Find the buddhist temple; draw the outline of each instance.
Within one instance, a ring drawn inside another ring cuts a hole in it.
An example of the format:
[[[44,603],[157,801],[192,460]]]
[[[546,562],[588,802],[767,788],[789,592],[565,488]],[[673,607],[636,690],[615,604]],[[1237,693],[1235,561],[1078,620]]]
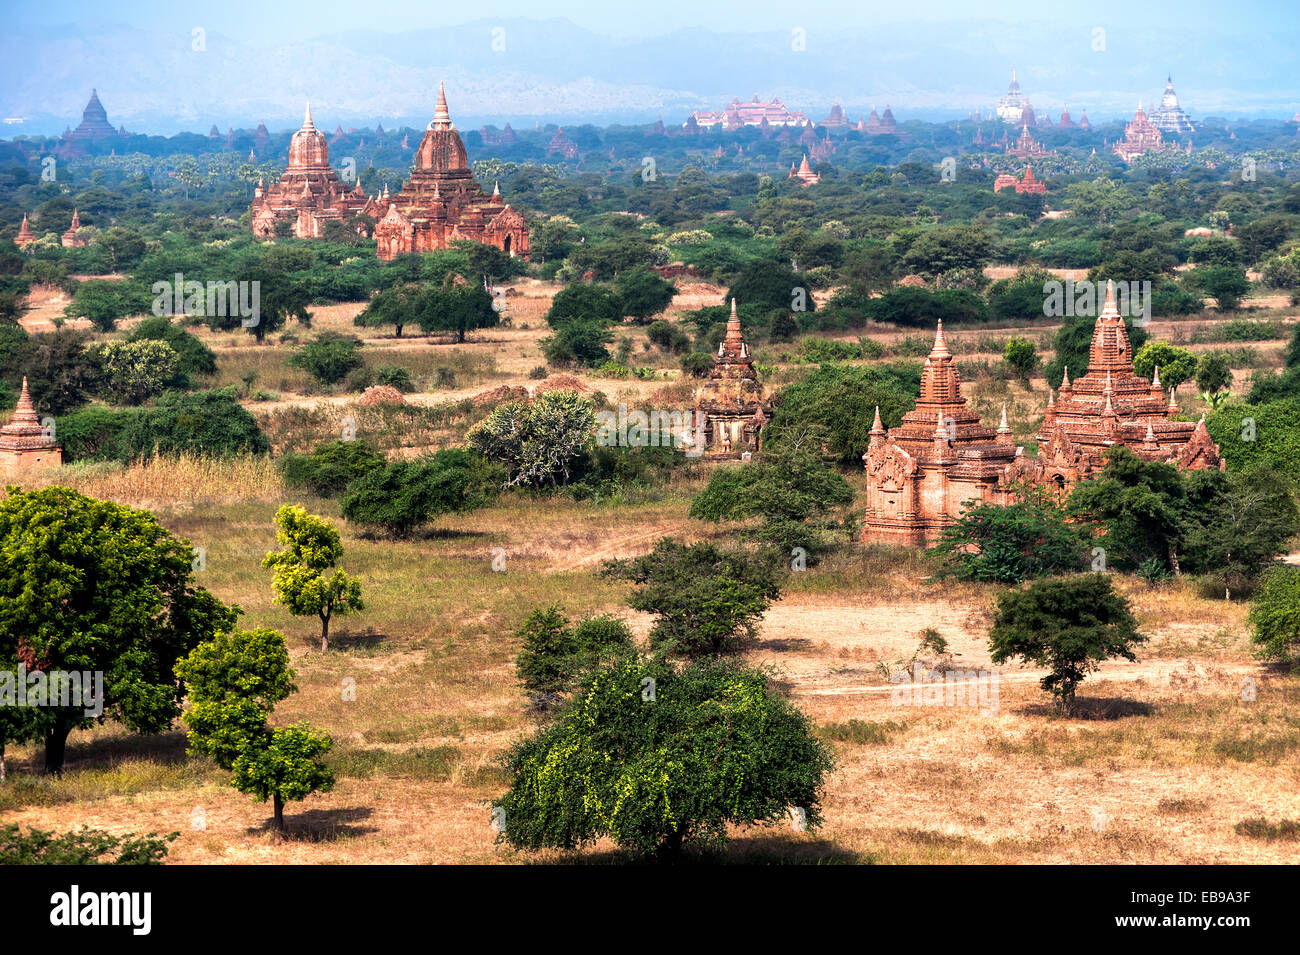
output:
[[[27,215],[24,214],[22,223],[18,234],[14,239],[14,244],[20,247],[24,247],[37,241],[36,237],[32,232],[30,228]]]
[[[1028,130],[1028,125],[1024,125],[1020,136],[1014,145],[1007,149],[1007,153],[1022,158],[1029,158],[1040,157],[1050,155],[1045,147],[1033,139]]]
[[[1063,128],[1069,128],[1074,126],[1072,119],[1067,106],[1064,106],[1060,115],[1058,125]]]
[[[1015,484],[1026,481],[1055,488],[1063,496],[1074,483],[1095,477],[1104,467],[1108,450],[1122,445],[1144,460],[1165,462],[1189,469],[1225,469],[1218,448],[1210,437],[1203,418],[1196,423],[1169,420],[1178,410],[1171,397],[1167,401],[1157,373],[1152,381],[1135,374],[1126,326],[1116,307],[1113,283],[1109,283],[1105,305],[1095,325],[1087,374],[1071,383],[1067,369],[1058,394],[1051,393],[1038,440],[1038,456],[1030,459],[1014,444],[1004,408],[998,429],[984,427],[961,394],[961,376],[945,343],[941,321],[922,373],[920,399],[898,428],[885,430],[877,412],[864,462],[869,482],[862,540],[921,546],[932,541],[972,503],[1009,503],[1015,499]]]
[[[1000,98],[997,109],[997,116],[1005,122],[1024,125],[1024,112],[1026,108],[1033,108],[1023,94],[1014,69],[1012,79],[1006,95]]]
[[[828,128],[847,128],[849,125],[849,121],[843,109],[836,100],[833,104],[827,117],[817,125]]]
[[[805,187],[819,182],[820,176],[811,169],[809,162],[808,156],[806,153],[801,162],[797,168],[792,164],[788,178],[800,180],[802,185]]]
[[[92,90],[92,94],[83,112],[82,122],[74,130],[66,131],[55,153],[63,157],[69,157],[83,154],[88,145],[106,139],[116,138],[121,134],[108,122],[106,111],[99,99],[96,90]]]
[[[694,420],[696,433],[693,447],[712,459],[738,458],[746,452],[758,452],[761,448],[761,433],[772,413],[772,397],[766,394],[758,378],[751,355],[742,333],[734,297],[725,336],[719,347],[709,379],[696,395]]]
[[[61,245],[66,248],[84,247],[88,244],[85,239],[78,236],[78,232],[82,227],[78,210],[74,209],[74,213],[69,228],[61,237]]]
[[[1034,177],[1032,166],[1027,166],[1024,176],[1020,178],[1008,173],[1004,173],[998,176],[994,183],[994,192],[999,192],[1006,188],[1013,188],[1015,192],[1023,194],[1045,194],[1047,190],[1045,184]]]
[[[19,398],[11,422],[0,429],[0,471],[11,473],[36,467],[62,465],[62,450],[52,436],[41,424],[29,394],[27,380],[24,376]]]
[[[1126,125],[1124,138],[1113,145],[1112,151],[1126,163],[1130,163],[1139,156],[1151,151],[1163,148],[1163,138],[1160,131],[1151,123],[1139,102],[1133,121]]]
[[[1161,100],[1161,106],[1152,112],[1150,119],[1153,125],[1164,133],[1179,135],[1192,132],[1196,126],[1179,104],[1177,96],[1172,85],[1171,74],[1167,79],[1167,84]]]
[[[440,82],[435,115],[417,147],[412,174],[399,193],[387,200],[385,188],[386,211],[374,229],[380,259],[390,260],[399,255],[445,249],[457,240],[468,240],[498,247],[508,254],[529,257],[529,229],[523,217],[503,200],[497,187],[491,195],[484,194],[472,176],[462,138],[451,120],[443,86]]]
[[[565,135],[562,127],[557,127],[557,132],[548,145],[548,154],[557,154],[566,159],[573,159],[577,157],[578,151],[576,144],[569,141]]]
[[[690,132],[692,126],[700,128],[719,126],[725,131],[737,129],[746,126],[761,126],[766,119],[768,126],[802,126],[810,120],[801,112],[790,110],[778,99],[763,103],[755,94],[751,101],[742,103],[738,98],[734,99],[720,112],[693,112],[684,125]]]
[[[1078,125],[1080,129],[1087,130],[1092,128],[1085,109],[1082,114]]]
[[[874,106],[866,120],[861,125],[861,130],[871,135],[897,135],[897,123],[888,104],[883,114],[878,115]]]
[[[288,166],[277,182],[265,188],[261,183],[255,188],[250,213],[254,235],[263,238],[275,238],[278,221],[291,221],[293,234],[296,238],[318,238],[322,236],[324,224],[331,220],[345,222],[363,213],[377,217],[380,212],[364,194],[359,180],[353,189],[345,186],[329,162],[329,151],[324,135],[314,126],[308,102],[302,127],[293,134],[289,145]]]

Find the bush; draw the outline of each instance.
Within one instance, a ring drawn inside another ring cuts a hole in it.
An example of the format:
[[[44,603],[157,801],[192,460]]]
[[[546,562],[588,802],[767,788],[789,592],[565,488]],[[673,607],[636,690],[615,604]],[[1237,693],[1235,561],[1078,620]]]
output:
[[[675,354],[681,354],[686,352],[690,349],[691,343],[690,335],[676,323],[660,320],[652,323],[647,330],[648,339],[665,351]]]
[[[164,455],[191,453],[224,456],[242,453],[264,454],[270,451],[269,441],[252,416],[239,403],[232,388],[191,393],[167,392],[152,407],[139,409],[129,417],[119,439],[117,458],[125,462],[147,458],[156,453]]]
[[[334,441],[318,445],[310,454],[288,454],[280,460],[279,465],[286,484],[298,487],[305,487],[321,497],[331,497],[341,493],[354,481],[378,469],[385,467],[387,463],[384,455],[357,441]]]
[[[408,370],[399,366],[380,366],[374,369],[374,384],[390,386],[403,393],[410,393],[415,391],[415,385]]]
[[[572,320],[556,330],[554,334],[542,340],[540,344],[543,354],[547,361],[556,366],[567,367],[577,364],[595,367],[609,360],[609,353],[606,346],[612,339],[612,333],[603,322]]]
[[[1261,585],[1252,598],[1249,619],[1253,628],[1252,641],[1259,646],[1260,655],[1265,659],[1292,664],[1300,663],[1300,569],[1288,566],[1277,566],[1266,571],[1261,578]]]
[[[350,484],[341,504],[342,515],[351,522],[377,526],[396,538],[408,537],[416,529],[441,514],[466,512],[482,505],[485,501],[483,470],[470,453],[461,449],[444,449],[429,458],[394,462],[381,469],[371,470]]]
[[[714,356],[706,352],[691,352],[681,357],[679,365],[684,375],[693,378],[707,378],[715,366]]]
[[[967,508],[953,524],[944,529],[931,554],[941,565],[936,577],[950,576],[963,580],[1019,583],[1031,578],[1082,570],[1087,566],[1086,538],[1075,525],[1067,521],[1064,510],[1045,498],[1005,505],[982,503]]]
[[[16,823],[0,827],[0,866],[27,865],[46,865],[75,866],[109,864],[114,865],[160,865],[168,852],[167,844],[177,838],[180,833],[174,832],[161,836],[156,833],[116,835],[105,831],[86,827],[62,834],[35,829],[23,832]]]
[[[362,359],[359,353],[362,344],[359,339],[333,335],[325,335],[302,347],[288,360],[288,364],[303,368],[318,381],[327,385],[339,382],[352,370],[362,365]]]
[[[549,702],[568,692],[583,675],[602,663],[630,653],[634,650],[633,635],[625,623],[614,616],[587,617],[574,628],[557,604],[533,612],[515,634],[523,645],[516,659],[516,671],[524,688],[533,695],[537,709],[546,709]]]
[[[577,462],[591,446],[595,415],[590,401],[571,391],[552,391],[541,394],[531,403],[516,401],[502,403],[490,415],[467,433],[466,440],[489,460],[503,464],[509,471],[509,485],[556,486],[567,483]]]
[[[217,367],[215,355],[198,337],[188,332],[165,316],[152,316],[141,321],[132,328],[125,340],[131,342],[149,340],[164,341],[180,356],[176,374],[182,376],[215,374]]]
[[[100,366],[98,389],[101,396],[110,403],[124,405],[136,405],[161,393],[179,368],[180,357],[167,342],[156,340],[108,342],[94,346],[91,350],[92,357]]]

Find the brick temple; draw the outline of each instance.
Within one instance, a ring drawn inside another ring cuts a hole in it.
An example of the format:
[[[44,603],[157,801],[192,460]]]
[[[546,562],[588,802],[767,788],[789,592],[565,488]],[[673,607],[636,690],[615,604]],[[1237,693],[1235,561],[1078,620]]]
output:
[[[278,222],[291,221],[293,235],[298,238],[320,238],[325,222],[332,220],[345,222],[362,213],[377,217],[382,211],[363,193],[359,178],[353,189],[344,185],[330,163],[326,138],[314,125],[308,102],[302,127],[292,135],[289,147],[288,167],[277,182],[267,187],[260,182],[255,189],[250,214],[254,235],[263,238],[275,238]]]
[[[491,195],[484,194],[472,176],[462,138],[450,118],[444,88],[440,83],[435,115],[417,147],[411,177],[391,200],[374,231],[380,259],[390,260],[399,255],[445,249],[458,240],[468,240],[494,246],[511,255],[529,256],[529,229],[523,217],[503,200],[497,187]]]
[[[62,450],[48,430],[42,426],[29,393],[27,380],[24,376],[16,408],[11,421],[0,429],[0,472],[9,474],[38,467],[62,465]]]
[[[695,447],[708,459],[738,458],[761,449],[761,433],[771,415],[773,400],[760,383],[749,348],[743,336],[734,298],[724,338],[720,344],[709,379],[695,395]]]
[[[864,462],[868,483],[862,541],[922,546],[935,540],[945,526],[952,524],[967,504],[1014,502],[1014,485],[1024,481],[1055,487],[1062,496],[1076,482],[1094,477],[1103,469],[1107,450],[1123,445],[1145,460],[1166,462],[1190,469],[1224,469],[1218,448],[1208,434],[1203,418],[1197,423],[1174,421],[1168,417],[1178,410],[1158,382],[1134,374],[1132,348],[1110,284],[1105,305],[1095,325],[1088,372],[1071,384],[1067,374],[1058,396],[1051,394],[1039,438],[1039,456],[1030,459],[1013,441],[1004,406],[999,428],[986,428],[961,394],[961,378],[945,341],[941,321],[922,373],[920,398],[898,428],[884,429],[877,409]]]

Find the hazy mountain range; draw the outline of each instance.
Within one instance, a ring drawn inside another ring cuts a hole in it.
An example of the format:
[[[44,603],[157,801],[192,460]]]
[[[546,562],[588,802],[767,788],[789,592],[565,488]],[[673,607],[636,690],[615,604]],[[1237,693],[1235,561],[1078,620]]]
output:
[[[631,40],[594,33],[564,19],[497,19],[444,28],[390,34],[371,30],[340,30],[302,41],[206,33],[199,51],[194,36],[119,25],[8,26],[0,40],[0,116],[24,119],[0,128],[0,135],[55,134],[77,124],[92,87],[97,88],[113,124],[144,133],[207,132],[211,125],[252,128],[262,119],[274,130],[297,126],[308,98],[318,126],[424,125],[431,117],[437,82],[445,79],[453,117],[463,129],[510,120],[517,129],[546,122],[642,123],[662,116],[667,125],[680,124],[694,109],[718,109],[733,97],[776,96],[817,121],[838,98],[853,119],[888,102],[898,118],[949,119],[994,107],[1016,67],[1022,87],[1037,110],[1055,115],[1067,104],[1076,120],[1085,108],[1094,122],[1131,114],[1138,101],[1157,101],[1170,71],[1184,107],[1198,120],[1210,115],[1241,119],[1260,116],[1288,118],[1300,108],[1297,61],[1300,24],[1230,24],[1212,37],[1172,22],[1159,29],[1107,32],[1101,51],[1093,27],[1042,23],[1011,26],[992,20],[893,24],[868,32],[809,25],[802,51],[791,31],[727,32],[687,29]]]

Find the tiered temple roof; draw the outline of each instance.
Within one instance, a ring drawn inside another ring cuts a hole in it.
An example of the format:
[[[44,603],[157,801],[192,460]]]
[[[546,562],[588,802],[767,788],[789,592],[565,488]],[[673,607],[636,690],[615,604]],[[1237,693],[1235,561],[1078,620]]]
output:
[[[721,112],[693,112],[683,128],[720,126],[725,130],[731,130],[746,126],[761,126],[765,119],[769,126],[801,126],[809,121],[803,112],[789,110],[778,98],[768,102],[760,101],[756,93],[750,102],[742,102],[736,97]]]
[[[997,109],[997,116],[1006,122],[1023,125],[1026,120],[1024,114],[1026,108],[1032,109],[1029,101],[1023,94],[1014,68],[1012,78],[1006,95],[1000,98]]]
[[[36,237],[32,232],[30,228],[27,215],[24,214],[22,223],[18,235],[13,239],[16,246],[23,247],[36,241]]]
[[[761,446],[761,433],[770,417],[773,397],[766,394],[755,369],[752,355],[743,335],[734,297],[725,335],[719,347],[710,377],[697,393],[695,402],[696,446],[703,440],[702,452],[709,457],[737,457],[746,452],[758,451]]]
[[[122,134],[108,122],[106,111],[98,97],[96,90],[92,90],[92,94],[83,112],[82,121],[75,129],[65,132],[57,150],[58,154],[68,157],[82,154],[88,145],[102,140],[118,137]]]
[[[449,114],[445,93],[441,82],[434,116],[417,147],[411,176],[393,198],[381,197],[387,209],[375,230],[379,258],[390,259],[402,254],[446,249],[456,240],[478,241],[527,258],[529,251],[529,232],[523,216],[505,203],[498,190],[486,196],[473,178],[463,142]]]
[[[78,210],[74,208],[74,213],[69,228],[61,237],[61,245],[66,248],[83,247],[87,245],[86,240],[77,235],[82,226]]]
[[[1162,97],[1160,107],[1153,111],[1150,118],[1153,125],[1164,133],[1176,134],[1187,134],[1194,130],[1195,124],[1181,107],[1173,87],[1171,75],[1167,79],[1167,84]]]
[[[819,175],[813,171],[809,163],[809,159],[806,153],[801,162],[797,168],[792,164],[788,177],[800,180],[804,187],[817,183],[820,179]]]
[[[15,411],[9,423],[0,429],[0,469],[11,470],[31,465],[50,464],[62,464],[61,449],[49,431],[42,426],[29,393],[27,379],[24,377]]]
[[[1127,163],[1147,152],[1163,148],[1163,138],[1159,129],[1152,124],[1139,102],[1133,121],[1126,125],[1124,138],[1112,146],[1112,151]]]

